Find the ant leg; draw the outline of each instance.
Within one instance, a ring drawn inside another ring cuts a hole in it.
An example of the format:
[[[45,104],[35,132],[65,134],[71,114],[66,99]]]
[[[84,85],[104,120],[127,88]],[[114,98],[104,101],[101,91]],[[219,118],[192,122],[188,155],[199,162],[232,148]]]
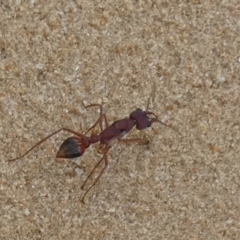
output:
[[[93,183],[88,189],[83,196],[81,200],[84,204],[85,203],[84,200],[89,191],[91,190],[98,181],[103,173],[107,167],[108,165],[107,157],[105,154],[102,159],[99,161],[102,161],[104,159],[105,164],[104,168],[103,168],[98,176]]]
[[[83,101],[82,103],[85,108],[88,108],[98,106],[100,110],[99,116],[97,120],[85,133],[86,135],[91,129],[95,128],[98,123],[100,124],[101,132],[102,130],[102,119],[104,114],[101,112],[103,112],[102,105],[100,104],[91,104],[86,106]]]
[[[91,177],[96,169],[104,159],[104,157],[105,155],[106,156],[107,153],[109,149],[106,149],[105,153],[104,151],[104,155],[98,162],[97,163],[88,176],[87,179],[86,179],[81,187],[81,189],[84,189],[85,186],[90,177]]]
[[[102,133],[103,130],[103,121],[106,123],[104,123],[106,128],[107,127],[109,126],[106,116],[106,114],[101,114],[101,116],[99,118],[92,127],[87,130],[87,132],[85,132],[85,134],[95,127],[99,122],[100,129]]]
[[[97,177],[94,181],[93,183],[87,190],[83,196],[81,200],[84,204],[84,199],[85,197],[88,193],[94,186],[98,181],[103,173],[107,167],[108,165],[107,154],[110,148],[108,147],[105,151],[103,156],[98,162],[90,173],[87,178],[84,182],[81,188],[82,189],[84,189],[85,186],[90,177],[92,176],[96,169],[104,159],[105,166],[104,164],[104,168],[101,171]]]
[[[99,124],[101,132],[102,130],[103,132],[103,121],[105,122],[105,126],[107,127],[109,126],[106,116],[107,115],[103,113],[103,109],[101,104],[91,104],[86,106],[86,104],[85,106],[83,102],[83,106],[86,108],[88,108],[98,106],[100,109],[99,118],[97,120],[85,133],[86,134],[91,130],[96,127],[97,124]]]
[[[135,141],[139,142],[143,140],[140,138],[134,138],[124,139],[118,138],[119,141],[122,142],[126,143],[131,142],[137,142]]]
[[[108,121],[106,117],[106,114],[102,114],[102,118],[104,119],[105,124],[105,128],[109,127],[109,125]],[[103,126],[102,125],[103,119],[100,124],[100,128],[102,132],[103,130]]]
[[[134,142],[138,142],[143,145],[145,145],[149,143],[149,141],[147,140],[145,140],[141,138],[134,138],[124,139],[118,138],[119,141],[125,143]]]
[[[86,136],[82,134],[71,129],[67,128],[62,128],[54,132],[42,139],[33,146],[23,154],[18,157],[13,159],[9,159],[8,161],[15,161],[22,158],[26,155],[32,150],[36,147],[38,146],[45,141],[54,135],[60,132],[61,131],[66,131],[76,135],[77,136],[83,138],[81,137],[85,137]]]

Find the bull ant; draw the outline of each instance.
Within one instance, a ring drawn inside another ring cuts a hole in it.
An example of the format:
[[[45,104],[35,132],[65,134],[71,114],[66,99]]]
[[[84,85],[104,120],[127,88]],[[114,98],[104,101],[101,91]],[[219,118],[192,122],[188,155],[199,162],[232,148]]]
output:
[[[100,111],[99,116],[97,120],[84,134],[80,133],[68,128],[61,128],[47,136],[38,142],[23,154],[16,158],[8,160],[10,162],[18,160],[22,158],[26,155],[32,150],[51,137],[61,131],[66,131],[75,135],[66,139],[61,145],[56,155],[56,158],[64,158],[71,159],[79,157],[83,155],[86,149],[90,147],[90,145],[99,142],[100,146],[99,147],[103,155],[101,159],[97,163],[85,180],[81,188],[84,190],[85,186],[89,179],[93,174],[97,167],[104,161],[104,166],[92,184],[85,192],[81,200],[84,204],[84,200],[89,191],[92,189],[102,175],[108,164],[107,154],[111,147],[110,142],[115,139],[117,139],[125,142],[138,141],[142,140],[138,138],[132,139],[120,139],[125,135],[132,130],[133,127],[135,126],[137,130],[142,130],[150,127],[153,123],[157,122],[162,124],[168,127],[173,128],[159,120],[157,116],[153,112],[147,111],[143,111],[142,109],[138,108],[134,111],[130,113],[129,117],[118,120],[109,125],[107,121],[106,116],[103,112],[102,104],[91,104],[83,107],[87,108],[94,107],[99,107]],[[96,134],[91,134],[91,137],[86,135],[89,131],[97,126],[98,123],[101,131],[98,135]],[[80,167],[78,164],[74,163],[76,167]],[[103,122],[105,122],[105,128],[103,128]]]

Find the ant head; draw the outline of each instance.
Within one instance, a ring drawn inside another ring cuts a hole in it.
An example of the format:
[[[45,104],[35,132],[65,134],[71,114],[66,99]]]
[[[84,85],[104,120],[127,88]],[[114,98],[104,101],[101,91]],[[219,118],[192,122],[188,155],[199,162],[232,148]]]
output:
[[[146,111],[141,110],[143,109],[137,108],[136,110],[131,113],[129,117],[130,119],[135,121],[136,123],[136,127],[138,130],[142,130],[151,126],[152,123],[156,121],[155,117],[154,119],[149,118],[148,114],[153,114],[153,113]]]
[[[138,130],[142,130],[151,126],[153,124],[151,123],[157,122],[163,125],[172,129],[182,136],[182,134],[177,130],[173,127],[165,123],[158,119],[157,115],[150,111],[143,111],[142,109],[138,108],[130,114],[129,118],[134,121],[135,121],[136,125],[136,127]],[[151,114],[154,117],[150,117]]]

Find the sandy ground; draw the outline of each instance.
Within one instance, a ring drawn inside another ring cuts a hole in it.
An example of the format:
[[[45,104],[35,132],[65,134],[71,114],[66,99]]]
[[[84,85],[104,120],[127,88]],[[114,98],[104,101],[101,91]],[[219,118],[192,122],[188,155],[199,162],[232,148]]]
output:
[[[157,239],[240,239],[240,104],[239,100],[240,84],[240,0],[218,1],[202,0],[166,1],[88,1],[28,1],[1,1],[0,16],[0,107],[1,111],[0,134],[1,138],[0,201],[0,239]],[[82,167],[76,170],[70,160],[54,158],[62,140],[72,135],[67,133],[59,133],[31,152],[21,160],[11,163],[6,161],[20,155],[43,137],[63,126],[68,127],[83,133],[94,123],[98,116],[98,108],[84,109],[82,103],[102,103],[109,122],[126,117],[138,107],[145,109],[150,98],[149,109],[158,115],[161,120],[177,129],[180,133],[156,123],[150,128],[143,131],[132,131],[129,137],[141,137],[146,144],[114,142],[108,158],[109,166],[99,182],[86,197],[86,204],[82,204],[80,200],[84,193],[81,186],[89,173],[101,156],[97,145],[92,146],[85,154],[76,161]]]

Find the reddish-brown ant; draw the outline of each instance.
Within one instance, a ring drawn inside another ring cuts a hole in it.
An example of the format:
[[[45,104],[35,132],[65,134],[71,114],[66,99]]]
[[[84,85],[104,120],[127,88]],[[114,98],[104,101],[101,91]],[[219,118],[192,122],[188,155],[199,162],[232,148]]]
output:
[[[104,161],[104,166],[97,177],[92,184],[86,191],[81,199],[82,203],[87,194],[93,187],[99,179],[108,165],[107,154],[110,148],[110,142],[114,139],[118,139],[122,141],[133,141],[140,140],[139,138],[135,139],[120,139],[125,135],[136,125],[136,129],[141,130],[145,129],[151,126],[153,122],[158,122],[168,127],[172,127],[160,121],[154,113],[149,111],[144,111],[138,107],[135,111],[131,112],[128,118],[121,119],[116,121],[109,125],[107,121],[106,116],[103,112],[102,105],[98,104],[91,104],[83,107],[87,108],[91,107],[98,106],[100,110],[99,118],[94,124],[94,125],[87,130],[85,134],[80,133],[68,128],[62,128],[52,133],[44,138],[38,142],[23,154],[16,158],[8,160],[11,161],[15,161],[22,158],[27,154],[33,149],[45,141],[49,138],[61,131],[66,131],[71,133],[75,135],[75,136],[66,139],[61,145],[56,155],[56,158],[66,158],[70,159],[78,157],[84,154],[85,150],[92,144],[100,142],[100,148],[103,154],[102,158],[99,160],[84,182],[81,188],[84,189],[85,186],[88,180],[93,174],[96,168]],[[99,135],[93,134],[90,136],[85,136],[91,129],[95,128],[97,124],[99,124],[101,131]],[[105,121],[105,128],[103,128],[103,121]],[[74,164],[79,167],[75,162]]]

